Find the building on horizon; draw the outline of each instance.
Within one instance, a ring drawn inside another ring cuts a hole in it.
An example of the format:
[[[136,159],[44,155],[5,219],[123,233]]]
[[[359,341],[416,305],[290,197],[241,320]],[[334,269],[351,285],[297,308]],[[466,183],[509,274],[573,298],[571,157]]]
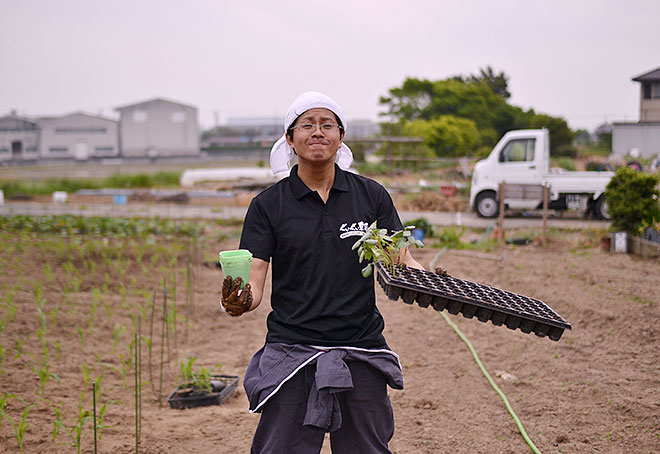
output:
[[[660,156],[660,67],[631,79],[640,83],[640,117],[639,122],[614,122],[612,133],[612,155],[617,157],[624,158],[628,156],[635,157],[644,157],[648,158]]]
[[[198,112],[196,107],[160,98],[155,98],[150,100],[120,106],[114,109],[120,113],[119,126],[119,134],[121,157],[147,157],[151,158],[200,155],[200,138],[198,122]]]
[[[94,158],[106,158],[119,156],[118,122],[112,119],[96,115],[87,114],[82,112],[75,112],[59,116],[41,117],[37,119],[40,131],[39,157],[47,160],[67,158],[79,161],[84,161]]]
[[[18,116],[15,112],[11,112],[10,114],[0,117],[0,163],[13,161],[17,162],[37,160],[39,156],[38,145],[39,147],[39,126],[35,120],[29,118]]]

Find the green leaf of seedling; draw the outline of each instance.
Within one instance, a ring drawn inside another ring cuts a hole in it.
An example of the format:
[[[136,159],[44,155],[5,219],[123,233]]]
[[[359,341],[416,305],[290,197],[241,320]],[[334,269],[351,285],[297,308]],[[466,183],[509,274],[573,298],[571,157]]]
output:
[[[364,278],[365,278],[369,277],[372,273],[373,269],[373,267],[372,263],[371,263],[361,270],[361,273]]]

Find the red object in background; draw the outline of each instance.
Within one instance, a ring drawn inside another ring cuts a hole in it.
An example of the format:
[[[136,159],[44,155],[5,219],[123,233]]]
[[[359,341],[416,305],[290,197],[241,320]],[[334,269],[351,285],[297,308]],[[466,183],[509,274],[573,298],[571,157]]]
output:
[[[454,197],[456,194],[456,187],[452,185],[441,185],[440,188],[440,193],[445,196],[450,197]]]

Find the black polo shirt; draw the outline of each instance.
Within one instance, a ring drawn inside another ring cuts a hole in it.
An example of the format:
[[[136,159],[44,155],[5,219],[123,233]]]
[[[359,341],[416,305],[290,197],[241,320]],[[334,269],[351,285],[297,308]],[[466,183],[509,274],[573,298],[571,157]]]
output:
[[[401,229],[402,225],[389,194],[381,185],[371,179],[335,168],[335,180],[325,204],[317,192],[309,189],[297,175],[298,165],[292,168],[289,176],[257,195],[252,201],[246,215],[239,248],[250,250],[254,257],[267,261],[272,260],[272,278],[271,311],[267,320],[267,342],[336,346],[376,347],[386,344],[382,333],[384,321],[375,304],[374,279],[362,277],[361,270],[367,262],[360,264],[357,252],[350,249],[374,220],[378,220],[378,227],[393,230]]]

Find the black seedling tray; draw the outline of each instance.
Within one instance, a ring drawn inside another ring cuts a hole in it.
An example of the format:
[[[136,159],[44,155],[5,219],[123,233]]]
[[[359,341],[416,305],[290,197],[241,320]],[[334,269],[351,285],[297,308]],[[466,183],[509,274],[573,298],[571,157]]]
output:
[[[180,409],[190,408],[213,405],[220,405],[226,400],[237,386],[239,376],[223,375],[214,375],[211,380],[223,382],[225,386],[221,391],[198,395],[178,396],[176,395],[181,387],[179,387],[167,398],[171,408]]]
[[[511,329],[519,329],[525,333],[533,332],[540,337],[548,336],[551,340],[558,341],[566,328],[571,330],[571,325],[542,301],[485,285],[444,275],[440,275],[429,271],[397,266],[394,277],[382,263],[376,263],[377,280],[390,300],[397,300],[400,296],[407,305],[416,301],[423,308],[431,306],[438,311],[446,310],[453,315],[460,313],[467,318],[477,317],[479,321],[485,322],[489,321],[498,326],[504,325]]]

